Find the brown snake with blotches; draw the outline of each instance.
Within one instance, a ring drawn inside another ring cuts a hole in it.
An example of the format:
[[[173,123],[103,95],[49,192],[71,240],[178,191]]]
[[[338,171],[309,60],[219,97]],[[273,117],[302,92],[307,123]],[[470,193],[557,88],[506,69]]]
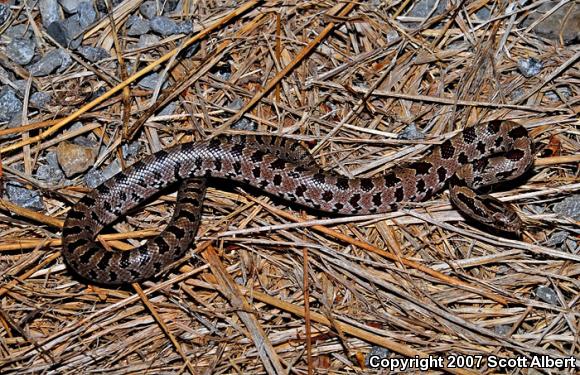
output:
[[[102,184],[71,208],[65,221],[62,238],[62,253],[67,263],[81,276],[96,283],[114,285],[130,283],[150,278],[184,255],[193,241],[199,224],[207,177],[238,181],[248,184],[279,197],[320,211],[350,215],[380,213],[396,210],[407,202],[424,201],[448,184],[452,202],[467,216],[487,226],[507,232],[519,232],[523,223],[514,209],[488,195],[477,193],[473,189],[513,179],[523,174],[533,163],[532,141],[525,127],[512,122],[499,120],[467,128],[434,148],[421,160],[393,168],[381,175],[370,178],[348,178],[331,171],[322,170],[300,144],[289,139],[267,136],[219,136],[208,141],[187,143],[150,155]],[[107,251],[96,239],[97,234],[105,227],[167,186],[180,181],[174,215],[164,231],[141,246],[128,251]]]

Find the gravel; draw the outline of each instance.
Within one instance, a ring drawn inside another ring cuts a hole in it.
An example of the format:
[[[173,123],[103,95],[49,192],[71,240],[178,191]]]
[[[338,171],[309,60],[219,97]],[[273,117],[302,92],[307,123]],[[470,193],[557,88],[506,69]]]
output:
[[[14,116],[22,111],[22,101],[17,97],[15,93],[11,88],[5,86],[0,89],[0,121],[10,121]]]
[[[34,56],[35,50],[35,41],[28,39],[15,38],[6,46],[6,53],[11,60],[20,65],[26,65],[31,62]]]
[[[39,6],[42,23],[46,27],[47,27],[54,22],[61,20],[60,13],[60,8],[57,0],[39,0]]]
[[[100,47],[84,46],[80,46],[77,51],[86,59],[92,62],[96,62],[110,57],[110,55],[105,49]]]
[[[63,49],[58,49],[50,51],[46,54],[37,62],[31,66],[29,70],[32,75],[37,77],[41,76],[45,76],[50,74],[55,71],[61,72],[65,70],[66,68],[72,64],[72,60],[69,54]]]
[[[141,5],[139,9],[140,13],[147,19],[153,19],[156,15],[157,10],[156,8],[155,1],[146,1],[141,4]]]

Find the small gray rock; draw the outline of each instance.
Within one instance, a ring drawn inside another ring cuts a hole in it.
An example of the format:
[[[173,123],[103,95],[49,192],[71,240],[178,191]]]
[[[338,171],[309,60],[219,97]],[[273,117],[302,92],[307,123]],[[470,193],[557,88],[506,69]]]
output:
[[[39,165],[35,175],[38,180],[44,181],[52,185],[57,185],[64,180],[64,175],[62,171],[58,168],[54,168],[47,165],[43,164]]]
[[[36,211],[40,211],[44,210],[44,205],[42,197],[40,193],[36,190],[28,189],[21,184],[15,181],[5,183],[5,189],[8,200],[17,205],[21,207],[31,209]]]
[[[29,39],[25,39],[15,38],[7,45],[6,49],[6,53],[12,61],[20,65],[25,65],[31,62],[32,58],[34,57],[35,47],[35,42]]]
[[[238,97],[227,104],[227,108],[229,109],[236,110],[240,110],[244,105],[244,100]]]
[[[540,72],[543,67],[543,63],[540,61],[532,57],[524,59],[518,60],[518,69],[522,75],[528,78],[532,77],[540,73]]]
[[[256,122],[246,117],[242,117],[241,119],[235,122],[232,126],[232,128],[237,130],[256,131],[258,127]],[[228,104],[226,107],[235,110],[240,110],[244,105],[244,101],[240,98],[236,98]]]
[[[141,144],[137,141],[135,141],[128,144],[123,144],[122,149],[122,151],[123,157],[127,159],[136,156],[139,151],[141,147]]]
[[[175,111],[177,107],[177,103],[175,101],[168,103],[165,107],[161,109],[158,114],[160,116],[167,116],[171,115],[176,112]]]
[[[91,96],[90,99],[91,100],[93,100],[101,96],[106,92],[109,91],[104,87],[99,87],[97,90],[93,91]]]
[[[98,144],[98,139],[92,132],[85,135],[79,135],[74,138],[72,142],[78,145],[89,148],[97,148]],[[83,128],[83,122],[77,121],[69,126],[66,132],[73,132],[79,130]]]
[[[373,345],[370,350],[367,354],[365,358],[365,364],[368,368],[372,368],[371,363],[371,358],[375,357],[381,359],[386,358],[389,356],[390,352],[388,349],[380,346]]]
[[[90,1],[84,1],[79,4],[78,9],[79,20],[80,24],[83,29],[87,28],[90,25],[96,20],[97,16],[96,12],[92,5]]]
[[[417,129],[416,125],[413,123],[411,123],[402,130],[398,135],[398,139],[409,140],[413,140],[424,139],[425,135],[421,130]]]
[[[92,188],[95,188],[113,176],[121,171],[121,169],[117,160],[115,160],[101,171],[94,169],[90,169],[85,175],[84,180],[86,185]]]
[[[252,120],[244,117],[239,120],[235,122],[232,126],[233,129],[239,130],[252,131],[256,131],[257,129],[257,124]]]
[[[522,22],[522,27],[527,27],[534,23],[541,18],[544,19],[534,26],[533,30],[537,33],[546,38],[558,41],[562,38],[565,45],[571,45],[577,43],[580,39],[580,7],[577,2],[571,1],[561,6],[554,12],[547,17],[543,18],[547,12],[551,11],[554,7],[558,5],[560,1],[549,1],[543,3]]]
[[[499,325],[495,326],[494,330],[498,335],[502,336],[506,336],[510,331],[511,330],[511,326],[506,324],[502,325]]]
[[[127,31],[127,35],[132,36],[139,36],[145,34],[150,31],[150,22],[147,20],[133,15],[128,18],[127,25],[130,27]]]
[[[510,98],[515,101],[516,101],[522,97],[524,96],[525,92],[522,88],[516,88],[515,90],[510,93]]]
[[[565,231],[559,231],[554,233],[553,233],[546,242],[547,247],[548,246],[557,246],[562,244],[567,238],[567,237],[571,234]]]
[[[489,20],[491,18],[491,14],[490,10],[487,7],[483,6],[485,7],[481,7],[475,14],[480,20],[485,21]]]
[[[107,13],[108,12],[108,8],[106,4],[106,0],[95,0],[95,5],[98,11],[103,13]],[[112,0],[110,2],[113,8],[114,8],[118,5],[125,0]]]
[[[219,79],[224,81],[228,81],[231,77],[231,68],[228,64],[224,66],[218,66],[216,70],[213,73],[215,77]]]
[[[149,19],[153,19],[156,15],[157,10],[156,8],[155,1],[146,1],[141,4],[141,5],[139,9],[140,13],[146,18]]]
[[[48,25],[46,29],[48,34],[61,45],[66,46],[68,42],[68,38],[66,33],[66,29],[61,21],[56,21]]]
[[[14,87],[15,85],[17,89],[16,93],[21,95],[23,97],[27,89],[28,84],[27,80],[18,79],[20,80],[15,80],[13,81]]]
[[[387,43],[391,43],[400,38],[399,33],[395,30],[394,29],[388,31],[386,36],[387,38]]]
[[[577,254],[580,246],[580,244],[576,239],[572,238],[568,238],[565,243],[571,253]]]
[[[7,5],[9,4],[0,3],[0,26],[9,19],[11,12],[10,7]]]
[[[156,44],[160,42],[160,37],[156,35],[148,34],[144,34],[139,37],[139,41],[137,44],[138,48],[143,48],[151,46]]]
[[[50,51],[46,54],[37,62],[32,65],[29,70],[33,76],[45,76],[49,74],[58,69],[59,72],[63,71],[67,68],[72,64],[72,60],[69,54],[63,49],[58,49]]]
[[[553,208],[553,212],[558,213],[558,214],[572,218],[574,220],[580,220],[580,193],[566,198],[560,202],[554,204]]]
[[[22,111],[22,102],[16,95],[14,91],[5,86],[0,91],[0,121],[10,121],[14,116]]]
[[[565,99],[569,99],[572,95],[572,92],[569,87],[558,87],[554,90],[551,90],[546,92],[545,94],[548,99],[552,101],[557,101],[561,100],[560,96]]]
[[[30,103],[34,106],[41,109],[45,108],[50,102],[52,98],[50,94],[46,92],[39,91],[32,94],[29,99]]]
[[[76,121],[68,126],[67,132],[73,132],[79,130],[83,127],[83,123],[80,121]]]
[[[189,58],[193,56],[198,50],[200,46],[200,42],[196,42],[194,43],[181,52],[182,53],[184,57]]]
[[[65,20],[55,22],[49,25],[47,29],[48,34],[52,36],[58,43],[72,49],[76,49],[81,44],[83,36],[83,29],[81,26],[78,15],[73,15]]]
[[[60,168],[58,163],[57,156],[55,152],[48,152],[46,155],[46,163],[39,166],[36,173],[36,177],[40,180],[42,180],[54,185],[61,183],[65,178],[64,174]]]
[[[16,113],[14,113],[12,117],[9,121],[7,127],[9,128],[13,128],[18,127],[22,125],[22,113],[20,112]]]
[[[163,11],[166,12],[172,12],[176,10],[177,10],[178,6],[179,6],[180,0],[167,0],[163,2],[164,6]]]
[[[193,29],[193,23],[191,20],[187,20],[182,22],[181,21],[178,25],[178,28],[179,32],[177,33],[187,34],[192,33]]]
[[[64,46],[68,46],[69,48],[74,49],[78,48],[82,42],[84,29],[81,24],[79,14],[70,17],[62,21],[62,26],[65,31],[64,33],[66,40]]]
[[[152,30],[158,34],[163,36],[167,36],[179,33],[180,29],[177,23],[173,20],[167,17],[163,16],[157,16],[152,19],[150,25]]]
[[[42,24],[46,27],[55,22],[60,20],[60,11],[59,6],[57,0],[39,0],[38,4],[40,13],[42,20]]]
[[[558,299],[556,294],[554,290],[548,287],[544,286],[538,286],[535,291],[536,296],[541,300],[552,305],[558,305]]]
[[[58,0],[59,3],[62,8],[65,12],[69,14],[73,14],[77,13],[77,10],[80,4],[81,3],[77,0]]]
[[[28,26],[25,24],[16,24],[18,25],[13,25],[6,30],[4,35],[9,39],[19,38],[22,39],[31,39],[33,34],[32,33],[32,29]]]
[[[121,168],[119,164],[118,160],[114,160],[114,161],[104,168],[103,168],[102,172],[102,176],[107,180],[109,179],[120,172],[121,172]]]
[[[83,57],[92,62],[96,62],[110,57],[109,53],[105,49],[100,47],[84,46],[80,46],[77,50]]]
[[[435,16],[443,13],[447,5],[447,1],[445,0],[440,1],[434,0],[419,0],[419,1],[410,3],[412,4],[414,3],[413,8],[409,11],[408,16],[412,17],[416,17],[423,18],[428,16],[432,11],[435,5],[437,5],[437,7],[431,16]]]
[[[45,158],[48,165],[54,167],[59,167],[58,158],[56,153],[52,151],[49,152],[48,151],[45,157]]]
[[[148,74],[141,79],[137,84],[143,88],[152,90],[156,88],[159,80],[159,74],[155,72],[151,72],[153,73]],[[167,85],[166,84],[165,82],[163,86]]]
[[[84,181],[87,186],[88,187],[93,189],[97,187],[107,180],[103,177],[102,173],[98,170],[93,168],[86,172],[84,176]]]

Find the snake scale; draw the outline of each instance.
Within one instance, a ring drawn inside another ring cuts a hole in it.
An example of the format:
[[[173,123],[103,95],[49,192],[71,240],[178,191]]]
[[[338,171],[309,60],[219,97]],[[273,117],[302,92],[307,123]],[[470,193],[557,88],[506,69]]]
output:
[[[473,189],[516,178],[524,173],[533,163],[532,141],[525,127],[514,122],[498,120],[467,128],[434,148],[421,160],[393,168],[380,175],[370,178],[348,178],[334,172],[321,169],[303,147],[297,142],[273,136],[218,136],[208,141],[185,143],[148,156],[110,179],[85,196],[69,210],[63,229],[63,256],[68,265],[84,278],[100,284],[117,285],[139,281],[152,277],[183,256],[193,241],[200,220],[202,204],[208,177],[242,182],[284,199],[324,212],[352,215],[379,213],[396,210],[407,202],[418,202],[428,199],[447,184],[452,202],[466,215],[488,226],[508,232],[518,232],[523,223],[514,210],[488,195],[477,193]],[[170,222],[158,236],[129,251],[108,251],[97,241],[96,236],[102,229],[164,188],[176,182],[180,183],[175,211]]]

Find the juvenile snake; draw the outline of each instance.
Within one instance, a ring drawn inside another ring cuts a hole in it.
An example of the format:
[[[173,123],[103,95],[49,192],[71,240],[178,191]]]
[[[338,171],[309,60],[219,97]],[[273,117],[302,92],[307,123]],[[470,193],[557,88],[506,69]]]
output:
[[[370,178],[348,178],[331,171],[322,170],[297,142],[282,138],[266,136],[219,136],[208,141],[182,144],[148,156],[102,184],[75,204],[68,213],[62,233],[62,253],[69,266],[86,279],[103,284],[116,285],[134,282],[150,278],[184,255],[192,242],[199,224],[207,177],[243,182],[279,197],[320,211],[350,215],[379,213],[396,210],[407,202],[424,201],[448,184],[452,202],[466,215],[490,227],[509,232],[519,232],[522,221],[514,210],[488,195],[475,193],[474,189],[521,176],[533,163],[532,142],[524,126],[508,121],[494,121],[469,128],[431,149],[430,153],[421,160],[390,169],[384,174]],[[108,251],[97,242],[96,236],[102,229],[167,186],[180,181],[175,211],[170,222],[162,233],[139,247],[128,251]]]

